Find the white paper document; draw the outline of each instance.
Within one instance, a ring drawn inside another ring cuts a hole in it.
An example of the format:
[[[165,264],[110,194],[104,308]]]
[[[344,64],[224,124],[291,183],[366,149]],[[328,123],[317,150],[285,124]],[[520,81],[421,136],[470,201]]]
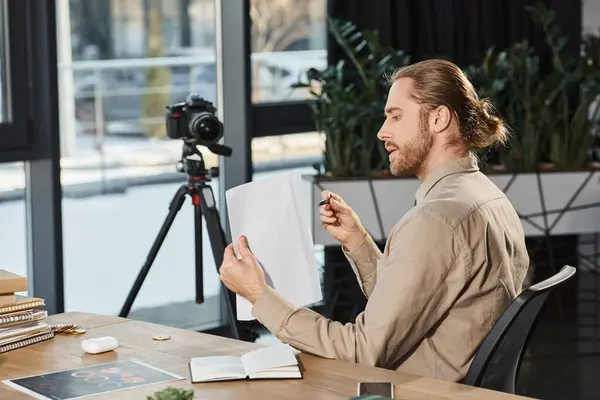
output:
[[[310,227],[308,196],[306,185],[299,172],[279,173],[271,177],[261,179],[229,189],[226,193],[227,205],[232,241],[239,258],[237,246],[239,237],[243,235],[248,238],[249,247],[264,270],[267,283],[285,298],[297,305],[304,306],[323,300],[314,252],[312,235]],[[236,299],[238,320],[254,320],[251,313],[252,305],[247,300],[238,295]]]

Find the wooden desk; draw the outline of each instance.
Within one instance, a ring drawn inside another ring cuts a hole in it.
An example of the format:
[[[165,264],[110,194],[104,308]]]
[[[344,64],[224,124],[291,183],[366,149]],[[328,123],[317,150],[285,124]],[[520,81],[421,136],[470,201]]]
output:
[[[466,399],[505,400],[524,398],[428,378],[413,376],[388,370],[320,358],[304,354],[299,355],[304,371],[304,380],[243,381],[215,382],[190,385],[188,363],[191,357],[215,355],[240,355],[260,345],[148,323],[115,317],[80,313],[67,313],[48,317],[52,323],[78,323],[89,330],[85,335],[73,336],[59,334],[53,339],[0,355],[0,381],[30,375],[135,358],[188,378],[162,385],[148,386],[114,392],[104,396],[96,396],[92,399],[142,399],[167,386],[180,387],[194,387],[196,398],[209,399],[346,399],[355,397],[358,381],[393,381],[396,385],[396,399],[411,400]],[[119,342],[119,348],[115,351],[99,355],[88,355],[81,350],[80,343],[84,338],[107,336],[114,336]],[[0,399],[29,399],[26,395],[0,383]],[[153,341],[152,336],[161,334],[171,335],[171,339],[166,341]]]

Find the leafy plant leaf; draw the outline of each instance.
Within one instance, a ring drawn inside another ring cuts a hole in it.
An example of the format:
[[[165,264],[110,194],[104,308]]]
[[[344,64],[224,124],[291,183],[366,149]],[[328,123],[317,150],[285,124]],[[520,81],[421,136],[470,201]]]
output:
[[[188,389],[168,387],[168,388],[155,392],[153,396],[146,396],[147,400],[192,400],[194,395],[194,389]]]

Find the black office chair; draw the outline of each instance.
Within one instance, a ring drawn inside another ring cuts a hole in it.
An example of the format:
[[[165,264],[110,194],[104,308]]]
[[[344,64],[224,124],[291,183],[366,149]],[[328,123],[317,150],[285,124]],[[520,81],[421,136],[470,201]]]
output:
[[[565,265],[557,274],[524,290],[507,308],[492,328],[480,346],[466,375],[462,382],[464,384],[508,393],[515,394],[516,379],[525,349],[538,319],[541,310],[550,292],[558,286],[572,277],[576,271],[574,267]]]

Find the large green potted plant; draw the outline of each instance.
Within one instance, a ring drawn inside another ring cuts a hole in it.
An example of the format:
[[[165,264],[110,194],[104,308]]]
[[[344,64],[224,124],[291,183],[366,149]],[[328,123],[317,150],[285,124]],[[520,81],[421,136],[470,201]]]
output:
[[[599,69],[600,42],[597,36],[589,35],[582,38],[582,53],[567,52],[567,38],[562,36],[555,20],[555,13],[541,3],[527,9],[545,37],[550,53],[549,68],[541,68],[541,62],[527,42],[516,43],[499,53],[489,52],[481,64],[468,70],[478,90],[483,94],[492,98],[498,111],[511,127],[511,139],[501,158],[505,173],[489,175],[506,193],[521,215],[527,236],[540,236],[547,232],[554,235],[594,233],[600,220],[600,209],[582,205],[596,203],[600,190],[589,168],[598,125]],[[567,206],[577,206],[577,210],[562,213]],[[536,215],[530,219],[526,215]]]
[[[598,104],[591,109],[592,105],[598,97],[600,93],[598,89],[598,66],[588,64],[591,55],[583,54],[574,56],[569,56],[565,49],[568,39],[560,34],[560,30],[555,23],[555,13],[546,8],[542,3],[535,7],[529,7],[532,17],[542,28],[548,45],[552,52],[552,68],[547,74],[545,79],[546,87],[546,114],[542,120],[545,125],[541,128],[548,133],[549,142],[548,151],[549,158],[559,170],[578,170],[585,169],[588,165],[596,131],[596,122],[598,118]],[[595,41],[591,40],[583,40],[584,50],[594,50]]]
[[[549,170],[579,170],[587,168],[597,128],[595,122],[598,118],[598,106],[591,107],[599,94],[598,85],[600,47],[597,36],[587,35],[582,38],[582,55],[565,52],[567,38],[561,35],[559,27],[555,24],[555,13],[547,8],[542,2],[533,7],[526,7],[535,23],[541,28],[551,54],[551,68],[542,71],[539,58],[532,47],[525,41],[514,44],[499,52],[490,48],[480,64],[468,67],[466,71],[481,94],[492,99],[498,112],[510,125],[512,132],[510,143],[501,153],[501,160],[505,171],[513,173],[531,172]]]
[[[498,52],[493,48],[488,50],[480,64],[467,67],[465,71],[482,97],[490,98],[499,114],[507,123],[512,131],[509,143],[505,148],[499,149],[500,170],[508,172],[535,172],[541,157],[543,142],[543,133],[540,115],[545,111],[544,97],[540,92],[542,88],[540,74],[540,60],[526,40],[514,44],[503,50]]]

